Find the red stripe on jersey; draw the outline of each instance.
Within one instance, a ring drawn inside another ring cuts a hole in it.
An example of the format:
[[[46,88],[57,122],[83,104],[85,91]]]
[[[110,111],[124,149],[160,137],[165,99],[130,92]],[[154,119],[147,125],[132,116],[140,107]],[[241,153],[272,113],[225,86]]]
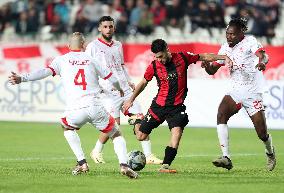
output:
[[[175,97],[174,105],[177,105],[183,103],[185,94],[186,94],[187,90],[187,70],[185,61],[183,59],[179,62],[175,62],[176,64],[176,70],[178,75],[178,79],[177,83],[178,91]],[[177,64],[177,63],[180,63],[178,67]]]
[[[71,52],[81,52],[81,50],[72,50],[70,49]]]
[[[159,117],[153,112],[151,108],[148,110],[152,117],[158,121],[160,121]]]
[[[159,76],[160,84],[156,100],[156,103],[160,105],[161,106],[165,106],[167,97],[169,92],[169,83],[167,79],[168,75],[166,68],[164,65],[157,61],[156,62],[157,74],[158,78]],[[160,66],[158,71],[158,65]]]
[[[81,128],[77,128],[72,126],[68,124],[66,117],[62,118],[61,117],[62,124],[66,127],[64,128],[71,129],[79,130]]]
[[[236,106],[236,107],[239,111],[242,107],[242,103],[237,103]]]
[[[211,64],[213,64],[213,66],[225,66],[224,62],[223,64],[221,64],[215,61]]]
[[[113,128],[115,123],[115,119],[111,116],[109,116],[109,122],[106,128],[100,131],[104,133],[109,133]]]
[[[41,57],[42,55],[40,51],[40,50],[39,46],[24,46],[26,47],[21,47],[5,48],[2,50],[5,59],[17,59],[28,58]]]
[[[107,76],[103,78],[105,80],[111,77],[112,76],[112,72],[110,72]]]
[[[265,51],[265,49],[263,48],[259,48],[255,53],[255,54],[260,51]]]
[[[46,67],[49,68],[52,72],[53,73],[52,76],[55,76],[56,74],[55,70],[51,67],[49,66]]]
[[[99,41],[104,44],[110,47],[115,43],[112,41],[110,43],[106,42],[103,40],[99,38],[98,39]]]

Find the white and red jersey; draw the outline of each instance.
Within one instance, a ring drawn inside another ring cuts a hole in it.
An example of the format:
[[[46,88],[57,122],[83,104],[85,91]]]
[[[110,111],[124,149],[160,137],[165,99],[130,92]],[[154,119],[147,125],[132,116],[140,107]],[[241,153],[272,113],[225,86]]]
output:
[[[64,55],[59,56],[54,59],[49,67],[53,72],[53,76],[57,75],[61,76],[61,81],[64,88],[67,105],[66,110],[70,110],[75,109],[86,107],[91,105],[92,100],[97,97],[97,96],[101,90],[99,86],[98,80],[98,76],[99,76],[105,79],[109,78],[112,74],[109,69],[102,65],[97,61],[84,52],[78,52],[72,51]]]
[[[228,43],[224,43],[219,50],[218,54],[227,55],[233,62],[233,66],[230,67],[230,71],[231,79],[232,90],[236,90],[243,89],[247,90],[249,92],[258,93],[262,93],[265,86],[265,80],[262,72],[257,69],[256,66],[259,62],[259,58],[254,54],[259,50],[263,49],[262,45],[257,41],[255,37],[251,36],[245,36],[244,39],[237,44],[233,47],[229,47]],[[217,63],[222,64],[225,62],[223,61],[217,61]]]
[[[91,56],[96,59],[103,65],[107,66],[113,74],[118,80],[120,85],[124,92],[129,92],[131,89],[128,83],[128,79],[126,76],[122,65],[124,64],[124,58],[123,53],[122,44],[118,41],[113,40],[111,43],[108,43],[99,38],[95,40],[94,40],[87,45],[86,49],[86,53],[87,53]],[[113,86],[112,85],[109,81],[105,81],[100,79],[100,85],[102,85],[103,89],[109,91],[113,90]]]

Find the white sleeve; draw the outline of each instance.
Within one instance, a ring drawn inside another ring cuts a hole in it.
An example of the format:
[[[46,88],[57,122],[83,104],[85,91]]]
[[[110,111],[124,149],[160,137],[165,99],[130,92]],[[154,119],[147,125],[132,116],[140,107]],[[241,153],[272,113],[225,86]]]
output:
[[[89,56],[94,57],[92,52],[92,48],[91,43],[89,43],[86,48],[85,53],[87,53]]]
[[[104,79],[108,79],[111,75],[112,74],[110,70],[107,66],[102,64],[100,60],[99,62],[97,59],[92,59],[92,62],[95,68],[98,73],[99,76]]]
[[[225,48],[224,44],[223,44],[218,52],[218,55],[225,55],[226,53],[225,52]],[[225,61],[223,60],[217,60],[216,63],[220,64],[218,65],[223,65]]]
[[[120,46],[119,50],[121,58],[121,63],[124,64],[124,57],[122,45],[120,42]]]
[[[47,68],[50,68],[52,72],[52,76],[59,75],[60,75],[60,57],[56,57],[52,62]]]
[[[49,68],[44,68],[42,69],[41,69],[33,71],[30,73],[25,74],[21,76],[22,83],[23,82],[32,81],[39,80],[43,79],[51,75],[53,75],[53,71]]]
[[[256,53],[258,51],[263,48],[263,47],[260,42],[258,42],[256,38],[252,36],[251,35],[249,39],[250,51],[251,49],[252,53]]]

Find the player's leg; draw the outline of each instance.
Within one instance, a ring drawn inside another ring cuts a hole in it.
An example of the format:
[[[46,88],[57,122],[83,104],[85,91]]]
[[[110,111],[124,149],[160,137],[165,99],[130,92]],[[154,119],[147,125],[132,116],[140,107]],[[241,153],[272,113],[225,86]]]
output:
[[[217,131],[219,142],[221,148],[222,154],[222,156],[216,159],[211,162],[217,167],[221,167],[225,168],[229,170],[233,167],[232,163],[230,159],[229,144],[229,134],[228,127],[227,123],[231,116],[232,116],[238,112],[241,107],[241,104],[236,102],[230,95],[225,95],[220,104],[218,109],[217,120]]]
[[[110,93],[108,94],[103,94],[101,97],[102,103],[105,109],[114,117],[115,117],[116,122],[120,125],[119,108],[115,103],[117,103],[117,97],[116,97]],[[106,142],[108,141],[109,137],[109,136],[103,133],[99,133],[99,138],[96,143],[95,146],[91,152],[90,155],[94,162],[100,164],[104,164],[105,162],[104,158],[103,157],[103,149]]]
[[[250,117],[253,123],[257,134],[260,140],[264,143],[266,156],[267,156],[267,168],[270,172],[271,171],[275,168],[276,164],[275,150],[273,145],[272,142],[272,137],[270,133],[269,135],[267,131],[267,127],[266,120],[264,110],[262,110],[255,113],[256,114],[251,113]],[[248,113],[250,114],[249,110]]]
[[[144,140],[140,141],[141,143],[142,148],[146,158],[146,163],[149,164],[162,164],[162,160],[156,157],[156,155],[152,153],[151,143],[150,138],[148,135]],[[128,121],[131,124],[129,125],[133,125],[134,124],[136,120],[140,121],[144,118],[143,114],[140,113],[129,115],[130,117]],[[139,128],[138,131],[139,133]]]
[[[183,104],[178,106],[173,108],[174,109],[166,108],[164,110],[167,115],[168,115],[166,120],[169,126],[171,132],[171,136],[170,141],[168,145],[165,149],[165,152],[163,161],[162,166],[159,170],[161,172],[172,173],[176,173],[176,170],[172,169],[169,167],[172,163],[176,156],[181,138],[182,136],[184,127],[188,124],[189,120],[188,121],[188,116],[186,112],[186,108]]]
[[[145,140],[140,141],[143,151],[146,157],[146,163],[149,164],[161,164],[162,162],[162,160],[157,158],[152,152],[152,148],[150,138],[149,136],[144,139]],[[133,125],[135,121],[140,119],[141,120],[144,118],[140,104],[136,101],[134,101],[133,105],[127,110],[129,111],[124,114],[128,116],[129,116],[128,123],[131,125]],[[133,92],[128,92],[130,93],[125,93],[125,96],[123,97],[123,101],[127,100],[131,97],[132,93]],[[122,104],[121,106],[121,111],[122,109]]]
[[[82,148],[80,138],[76,131],[77,130],[84,124],[86,123],[85,116],[84,112],[81,110],[77,110],[79,111],[69,111],[64,118],[61,119],[61,123],[64,130],[64,136],[70,147],[77,159],[77,163],[75,167],[72,172],[73,175],[77,175],[83,172],[85,172],[89,171],[88,165]]]
[[[94,108],[89,112],[90,121],[94,126],[113,140],[114,150],[118,158],[120,164],[121,172],[122,174],[127,176],[131,178],[137,178],[138,174],[129,168],[127,164],[127,152],[126,143],[124,138],[120,133],[118,124],[115,123],[115,120],[111,115],[110,116],[102,106],[99,110]]]

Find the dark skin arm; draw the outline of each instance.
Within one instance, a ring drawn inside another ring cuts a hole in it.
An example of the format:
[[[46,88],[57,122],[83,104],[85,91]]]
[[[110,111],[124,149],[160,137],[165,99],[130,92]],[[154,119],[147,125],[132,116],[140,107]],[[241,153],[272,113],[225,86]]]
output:
[[[210,75],[214,75],[218,70],[221,66],[222,65],[215,65],[210,62],[204,61],[203,61],[201,65],[201,67],[205,69],[206,72]]]
[[[257,67],[259,71],[264,71],[266,68],[266,64],[267,64],[269,60],[268,56],[265,52],[264,50],[261,50],[255,53],[258,58],[259,58],[259,62],[256,66],[256,69]]]

